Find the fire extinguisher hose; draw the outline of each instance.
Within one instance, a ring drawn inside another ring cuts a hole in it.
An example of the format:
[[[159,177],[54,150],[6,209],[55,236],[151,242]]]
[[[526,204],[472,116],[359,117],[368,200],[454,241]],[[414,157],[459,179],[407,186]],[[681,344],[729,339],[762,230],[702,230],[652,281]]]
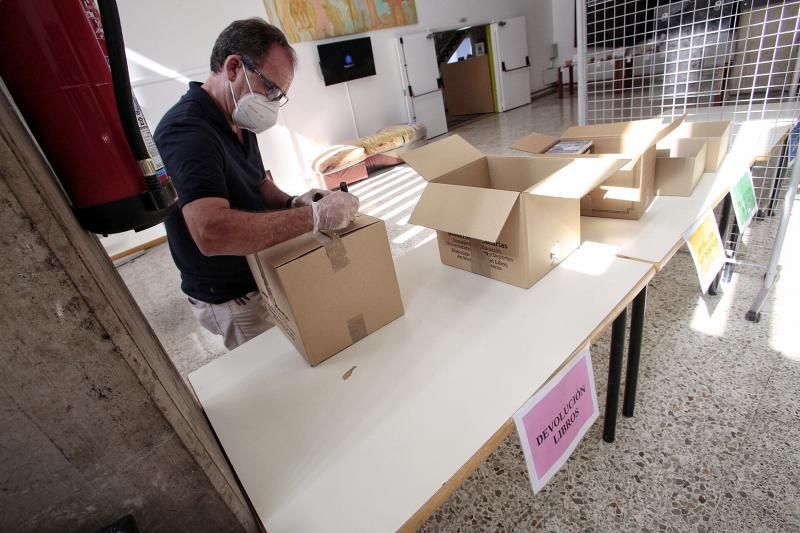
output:
[[[149,161],[151,157],[141,136],[139,127],[136,117],[130,83],[124,44],[118,8],[116,0],[98,0],[98,4],[104,33],[118,112],[127,141],[136,160],[140,162]],[[157,190],[161,185],[159,178],[154,172],[143,172],[145,183],[150,190]]]

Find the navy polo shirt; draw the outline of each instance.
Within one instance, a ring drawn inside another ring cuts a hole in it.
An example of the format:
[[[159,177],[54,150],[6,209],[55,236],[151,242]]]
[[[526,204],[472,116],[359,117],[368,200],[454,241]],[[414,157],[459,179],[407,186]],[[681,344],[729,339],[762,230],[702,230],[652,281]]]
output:
[[[227,198],[232,208],[248,211],[264,211],[268,208],[259,190],[265,173],[255,134],[243,130],[244,141],[240,142],[211,96],[196,82],[191,82],[188,91],[163,117],[155,131],[154,140],[178,194],[179,209],[174,210],[165,223],[170,250],[175,263],[181,274],[181,289],[190,297],[209,303],[222,303],[258,289],[244,256],[206,256],[202,254],[189,233],[181,211],[184,205],[201,198],[210,197]]]

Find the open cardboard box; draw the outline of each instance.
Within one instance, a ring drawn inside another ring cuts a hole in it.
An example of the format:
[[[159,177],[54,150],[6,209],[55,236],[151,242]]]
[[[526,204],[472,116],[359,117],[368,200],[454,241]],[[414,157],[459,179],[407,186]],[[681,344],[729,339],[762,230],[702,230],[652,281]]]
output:
[[[600,158],[579,160],[562,158],[486,156],[459,136],[455,135],[402,155],[403,159],[429,182],[408,222],[436,229],[441,261],[445,264],[524,288],[530,287],[580,245],[580,198],[620,169],[627,161],[614,158]]]
[[[731,121],[711,121],[709,122],[685,122],[673,133],[667,137],[659,144],[658,148],[668,148],[679,138],[691,138],[704,139],[707,143],[706,158],[704,172],[715,172],[721,164],[727,152],[731,133]]]
[[[404,311],[384,222],[379,219],[360,214],[352,225],[328,242],[320,243],[310,232],[246,257],[271,316],[281,330],[312,366],[321,362],[403,315]]]
[[[656,192],[658,196],[678,196],[687,197],[691,195],[702,175],[706,164],[707,146],[706,138],[680,138],[675,140],[671,147],[666,149],[657,149],[656,172]]]
[[[629,159],[628,163],[581,199],[581,215],[611,218],[639,219],[647,209],[655,196],[655,177],[656,143],[680,126],[683,116],[668,124],[662,124],[661,119],[655,119],[571,127],[558,137],[537,133],[532,133],[514,143],[512,148],[547,157],[588,159],[608,156]],[[591,154],[548,154],[544,152],[562,140],[589,140],[593,142]]]

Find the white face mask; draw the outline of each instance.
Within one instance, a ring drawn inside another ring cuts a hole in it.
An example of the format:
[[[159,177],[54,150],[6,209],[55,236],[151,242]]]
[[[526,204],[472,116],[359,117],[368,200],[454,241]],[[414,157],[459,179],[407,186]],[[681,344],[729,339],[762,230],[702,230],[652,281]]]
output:
[[[233,91],[231,82],[229,82],[229,88],[234,100],[235,108],[232,114],[232,120],[238,126],[257,134],[265,131],[276,124],[279,107],[279,103],[269,101],[265,95],[253,92],[253,91],[243,66],[243,74],[247,83],[250,93],[243,96],[237,101]]]

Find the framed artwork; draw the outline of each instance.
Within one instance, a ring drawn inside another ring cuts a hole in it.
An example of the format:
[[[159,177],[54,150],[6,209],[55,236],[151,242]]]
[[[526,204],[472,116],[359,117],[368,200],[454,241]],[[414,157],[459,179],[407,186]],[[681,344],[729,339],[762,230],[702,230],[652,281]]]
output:
[[[418,22],[415,0],[264,0],[268,11],[272,16],[272,20],[279,25],[291,43],[317,40],[338,36],[414,24]]]

